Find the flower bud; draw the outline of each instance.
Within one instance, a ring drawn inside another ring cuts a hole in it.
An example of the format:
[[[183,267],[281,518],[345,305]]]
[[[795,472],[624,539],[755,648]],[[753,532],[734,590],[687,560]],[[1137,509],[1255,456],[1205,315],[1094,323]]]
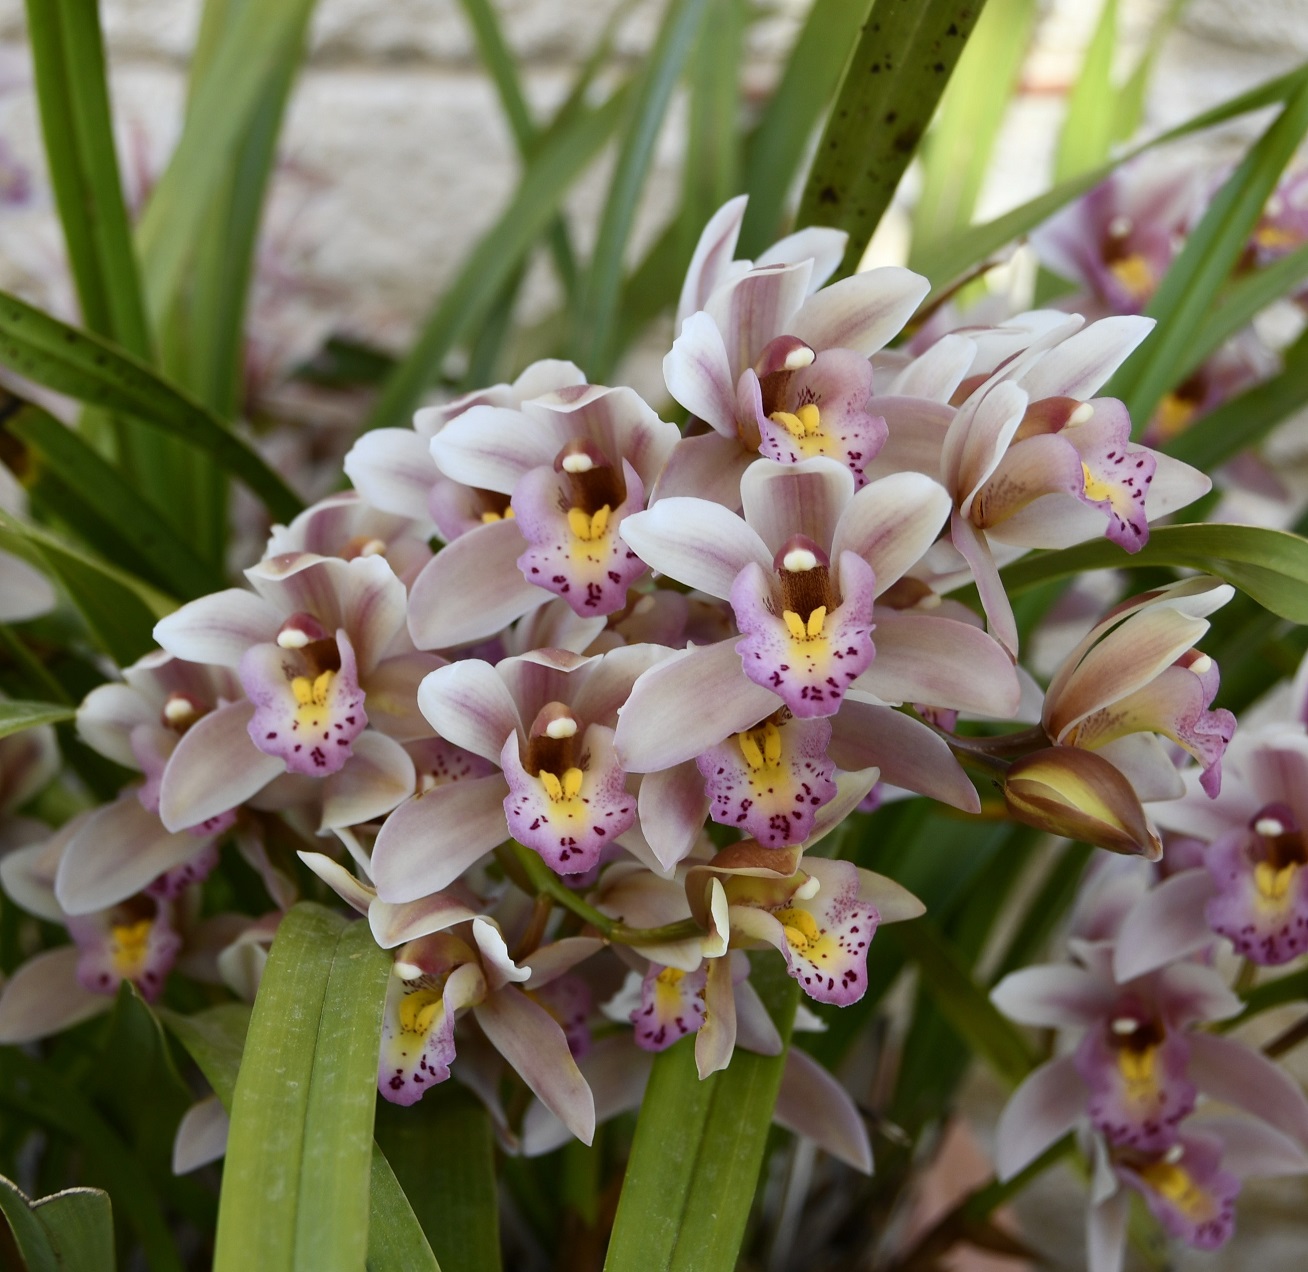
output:
[[[1161,856],[1161,843],[1150,828],[1140,801],[1129,781],[1115,766],[1097,753],[1061,745],[1035,752],[1012,763],[1002,789],[1009,814],[1024,824],[1114,851],[1155,860]]]

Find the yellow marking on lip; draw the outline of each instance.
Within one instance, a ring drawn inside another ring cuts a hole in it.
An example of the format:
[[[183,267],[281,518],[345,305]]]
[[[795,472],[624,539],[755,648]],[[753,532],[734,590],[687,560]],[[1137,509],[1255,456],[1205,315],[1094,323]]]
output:
[[[327,717],[327,702],[336,673],[327,669],[311,680],[308,676],[297,676],[291,682],[291,688],[297,703],[296,718],[298,723],[312,729],[320,727]]]
[[[405,995],[399,1005],[399,1021],[402,1029],[407,1032],[425,1036],[430,1033],[436,1016],[442,1006],[442,991],[432,988],[424,988]]]
[[[574,506],[568,509],[567,516],[569,526],[574,537],[584,542],[592,542],[604,537],[607,531],[611,511],[610,506],[605,504],[593,514],[587,514],[583,509]]]
[[[148,944],[153,922],[147,918],[127,924],[116,924],[111,927],[111,955],[115,969],[125,978],[130,979],[140,973],[148,954]]]
[[[567,769],[561,777],[547,770],[540,770],[539,778],[551,802],[557,803],[570,802],[578,796],[584,779],[583,771],[575,766]]]
[[[1134,299],[1143,299],[1151,295],[1157,284],[1157,280],[1151,267],[1144,256],[1136,252],[1111,263],[1108,267],[1109,271]]]

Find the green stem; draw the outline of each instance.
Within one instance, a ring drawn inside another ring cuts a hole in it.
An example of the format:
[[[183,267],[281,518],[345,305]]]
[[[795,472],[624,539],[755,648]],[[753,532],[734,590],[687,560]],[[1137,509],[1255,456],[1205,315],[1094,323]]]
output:
[[[691,918],[653,928],[632,928],[610,917],[584,901],[562,882],[536,853],[513,840],[496,850],[497,856],[510,874],[516,877],[525,877],[529,890],[535,894],[548,896],[597,929],[606,940],[627,945],[655,944],[703,936],[704,929]]]

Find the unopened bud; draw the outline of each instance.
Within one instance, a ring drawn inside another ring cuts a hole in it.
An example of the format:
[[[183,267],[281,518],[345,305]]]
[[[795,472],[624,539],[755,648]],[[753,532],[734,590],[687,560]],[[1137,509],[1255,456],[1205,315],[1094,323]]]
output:
[[[1015,761],[1009,769],[1002,789],[1009,815],[1026,825],[1121,853],[1157,860],[1162,852],[1161,842],[1151,830],[1137,794],[1126,777],[1106,759],[1090,751],[1060,745],[1038,751]]]

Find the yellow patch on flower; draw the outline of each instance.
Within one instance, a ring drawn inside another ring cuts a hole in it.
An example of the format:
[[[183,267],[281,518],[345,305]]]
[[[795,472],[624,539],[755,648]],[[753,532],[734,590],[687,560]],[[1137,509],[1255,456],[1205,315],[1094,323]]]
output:
[[[767,770],[779,770],[783,751],[780,731],[776,724],[769,720],[757,728],[738,734],[737,738],[745,761],[753,773],[760,774]]]
[[[1118,1068],[1127,1086],[1128,1096],[1134,1100],[1141,1100],[1152,1096],[1157,1087],[1156,1047],[1149,1046],[1138,1050],[1124,1046],[1118,1053]]]
[[[835,440],[824,427],[819,409],[815,403],[807,403],[797,408],[796,412],[777,411],[770,414],[769,419],[783,427],[798,444],[798,448],[806,457],[821,456],[842,456],[835,448]]]
[[[1289,893],[1300,864],[1292,862],[1278,868],[1268,861],[1261,861],[1254,868],[1254,878],[1258,893],[1259,907],[1265,911],[1284,909]]]
[[[1135,252],[1108,265],[1109,271],[1133,299],[1143,300],[1151,296],[1157,285],[1157,280],[1151,267],[1145,257]]]
[[[826,962],[840,953],[839,944],[834,936],[820,927],[815,917],[809,911],[794,907],[784,907],[773,911],[774,915],[782,925],[787,942],[795,953],[813,962]]]
[[[437,1015],[443,1010],[442,991],[435,988],[421,988],[405,995],[400,1002],[398,1012],[400,1026],[403,1031],[425,1037],[432,1031]]]
[[[1200,1187],[1186,1170],[1177,1164],[1161,1160],[1145,1166],[1139,1172],[1147,1185],[1192,1220],[1201,1220],[1209,1217],[1216,1211],[1216,1204],[1212,1196]]]
[[[295,716],[297,724],[310,730],[321,728],[326,722],[329,713],[327,704],[336,672],[327,669],[311,680],[308,676],[297,676],[291,682],[291,688],[297,703]]]
[[[605,504],[592,514],[588,514],[581,508],[575,506],[568,509],[567,518],[570,529],[574,537],[584,543],[592,543],[604,538],[607,533],[611,511],[610,505]]]
[[[1174,393],[1168,393],[1161,401],[1155,415],[1154,424],[1159,438],[1164,441],[1171,440],[1186,429],[1196,414],[1196,404]]]
[[[483,511],[480,517],[482,524],[489,524],[504,520],[515,518],[514,510],[510,507],[506,507],[503,513],[492,510]]]
[[[811,611],[806,622],[793,610],[784,610],[782,616],[792,640],[807,643],[822,639],[827,607],[819,606]]]
[[[115,969],[125,979],[134,979],[143,971],[148,955],[148,946],[153,920],[145,918],[130,923],[113,925],[111,929],[111,955]]]

